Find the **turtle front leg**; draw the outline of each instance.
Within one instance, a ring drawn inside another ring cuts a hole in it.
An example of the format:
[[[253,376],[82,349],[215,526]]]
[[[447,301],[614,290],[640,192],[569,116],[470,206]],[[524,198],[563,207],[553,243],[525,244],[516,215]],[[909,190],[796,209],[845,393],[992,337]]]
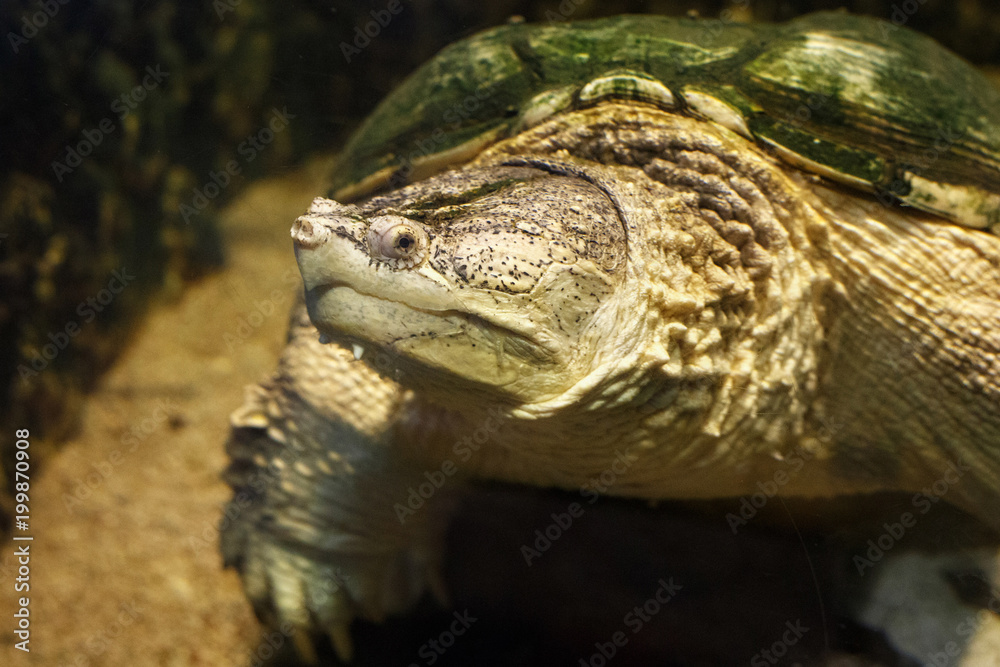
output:
[[[376,621],[411,607],[428,587],[441,597],[444,591],[438,575],[449,505],[449,489],[441,489],[416,512],[399,513],[397,506],[411,487],[418,487],[421,467],[405,459],[393,439],[392,425],[404,392],[340,346],[320,344],[303,308],[295,313],[289,341],[275,377],[263,384],[249,388],[246,403],[232,415],[233,429],[226,448],[232,459],[225,476],[235,492],[223,519],[222,544],[226,565],[238,569],[259,619],[275,628],[295,628],[297,647],[308,658],[312,652],[311,636],[326,631],[342,660],[351,660],[350,621],[357,616]]]

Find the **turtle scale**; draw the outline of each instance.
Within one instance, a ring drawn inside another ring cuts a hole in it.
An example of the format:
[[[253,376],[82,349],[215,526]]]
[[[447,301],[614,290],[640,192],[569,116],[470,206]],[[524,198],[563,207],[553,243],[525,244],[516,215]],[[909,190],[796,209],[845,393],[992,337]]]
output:
[[[884,22],[832,12],[809,15],[785,24],[741,24],[655,16],[624,16],[573,23],[544,25],[508,24],[451,45],[410,77],[376,109],[354,135],[339,159],[331,187],[332,198],[344,201],[425,177],[471,158],[488,145],[562,111],[615,97],[685,112],[749,135],[788,163],[857,189],[867,190],[972,227],[1000,226],[1000,94],[973,67],[919,33]],[[707,99],[722,115],[698,113]],[[594,94],[594,81],[614,79]]]

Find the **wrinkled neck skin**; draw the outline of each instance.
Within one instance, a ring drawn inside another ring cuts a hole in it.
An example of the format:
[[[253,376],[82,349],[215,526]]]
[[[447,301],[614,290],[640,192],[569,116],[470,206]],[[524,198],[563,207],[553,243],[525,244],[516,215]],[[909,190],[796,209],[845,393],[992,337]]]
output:
[[[453,445],[490,421],[487,409],[501,407],[504,425],[462,468],[472,474],[577,489],[614,466],[611,494],[650,498],[706,498],[744,495],[783,472],[782,495],[811,497],[880,490],[917,490],[944,476],[957,461],[966,472],[953,501],[976,510],[995,501],[1000,482],[1000,239],[879,205],[873,198],[831,187],[786,166],[729,130],[657,110],[611,104],[558,117],[491,148],[472,165],[550,160],[579,171],[609,194],[626,225],[628,261],[612,298],[604,301],[574,349],[574,367],[586,369],[565,392],[516,407],[458,393],[436,407],[421,405],[401,424],[437,456],[451,456]]]

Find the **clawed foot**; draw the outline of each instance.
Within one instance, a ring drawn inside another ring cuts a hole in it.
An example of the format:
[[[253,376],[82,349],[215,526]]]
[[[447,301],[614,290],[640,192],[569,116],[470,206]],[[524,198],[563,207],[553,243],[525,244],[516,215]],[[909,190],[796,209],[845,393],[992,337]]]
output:
[[[409,552],[361,555],[322,554],[258,537],[249,544],[242,569],[245,590],[260,618],[272,626],[289,632],[301,657],[311,663],[317,662],[313,641],[318,634],[327,634],[341,662],[348,663],[353,659],[353,647],[350,630],[352,619],[358,617],[377,622],[392,614],[401,612],[414,605],[427,588],[442,602],[446,604],[444,587],[435,560],[421,554]]]

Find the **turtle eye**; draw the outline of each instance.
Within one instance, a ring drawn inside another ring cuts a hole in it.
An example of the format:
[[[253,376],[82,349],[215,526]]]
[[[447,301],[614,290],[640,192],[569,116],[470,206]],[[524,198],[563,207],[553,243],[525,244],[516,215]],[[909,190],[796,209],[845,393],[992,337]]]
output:
[[[422,262],[427,255],[428,241],[426,233],[419,224],[401,216],[378,216],[371,219],[369,229],[366,236],[372,258],[398,268],[411,268]]]

